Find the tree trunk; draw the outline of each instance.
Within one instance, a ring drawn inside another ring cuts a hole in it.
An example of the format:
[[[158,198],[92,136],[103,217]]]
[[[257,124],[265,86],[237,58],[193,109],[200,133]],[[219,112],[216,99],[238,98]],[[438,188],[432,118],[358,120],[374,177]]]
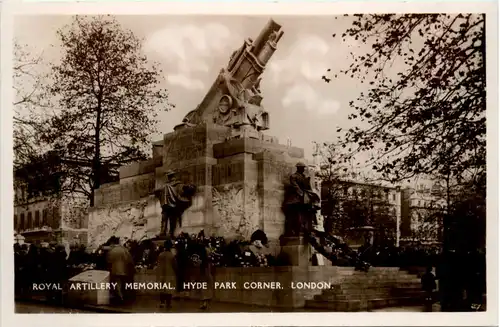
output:
[[[93,207],[94,205],[94,198],[95,190],[99,188],[101,183],[101,178],[100,143],[100,129],[102,108],[101,105],[101,99],[99,96],[98,100],[98,104],[96,121],[95,132],[95,151],[93,161],[93,168],[92,166],[93,174],[93,186],[91,192],[90,206]]]

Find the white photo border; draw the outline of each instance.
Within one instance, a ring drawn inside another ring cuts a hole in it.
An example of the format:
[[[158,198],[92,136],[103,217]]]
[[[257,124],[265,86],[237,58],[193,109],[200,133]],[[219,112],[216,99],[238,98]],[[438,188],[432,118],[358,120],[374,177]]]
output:
[[[433,1],[411,2],[398,1],[386,2],[366,1],[323,3],[253,3],[205,2],[194,3],[160,2],[120,2],[114,1],[95,3],[87,2],[33,3],[8,2],[3,4],[1,10],[1,96],[2,106],[0,123],[1,129],[1,207],[1,286],[1,318],[4,326],[107,326],[215,326],[299,326],[312,325],[316,326],[339,325],[370,326],[418,326],[422,325],[447,326],[457,325],[462,326],[494,325],[498,324],[498,175],[498,124],[498,13],[497,2],[437,2]],[[361,13],[389,13],[417,12],[421,13],[462,12],[486,13],[487,17],[487,136],[488,197],[487,202],[487,311],[474,313],[311,313],[208,313],[172,314],[14,314],[14,304],[12,232],[13,228],[12,152],[12,64],[13,16],[18,15],[65,15],[88,14],[140,15],[243,15],[289,16],[330,15]]]

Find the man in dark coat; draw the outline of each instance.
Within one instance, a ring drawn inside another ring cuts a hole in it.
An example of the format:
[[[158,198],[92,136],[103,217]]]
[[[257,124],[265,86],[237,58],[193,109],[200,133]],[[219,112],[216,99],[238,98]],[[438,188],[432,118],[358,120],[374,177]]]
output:
[[[135,271],[135,266],[131,254],[126,248],[119,244],[119,238],[114,237],[111,243],[111,248],[107,255],[107,261],[110,273],[110,283],[117,283],[114,296],[116,301],[124,302],[126,293],[125,286],[126,282],[130,282],[133,278]]]
[[[56,283],[62,284],[71,276],[68,276],[66,256],[67,256],[63,245],[56,245],[51,259],[51,264],[48,271],[50,275],[50,281]],[[57,290],[52,292],[51,299],[57,303],[61,303],[62,299],[62,291]]]
[[[158,257],[156,270],[157,276],[157,282],[162,283],[169,283],[173,287],[176,285],[177,261],[175,256],[171,250],[173,246],[172,242],[168,240],[164,242],[163,252],[160,253]],[[161,291],[160,296],[160,307],[164,306],[170,310],[172,301],[173,294],[173,290],[166,289]]]

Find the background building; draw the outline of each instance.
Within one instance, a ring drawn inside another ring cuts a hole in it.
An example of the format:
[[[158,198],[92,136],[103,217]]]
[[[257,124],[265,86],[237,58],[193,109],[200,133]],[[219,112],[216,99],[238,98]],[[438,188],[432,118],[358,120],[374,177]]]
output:
[[[389,243],[393,245],[399,244],[400,232],[399,227],[401,220],[401,192],[399,187],[391,187],[374,184],[363,183],[352,181],[338,181],[334,182],[322,182],[322,213],[325,217],[326,229],[330,230],[339,235],[347,236],[350,230],[365,226],[372,226],[376,228],[375,239],[375,243]]]
[[[442,241],[442,229],[443,217],[446,211],[447,204],[443,188],[437,182],[431,187],[420,185],[415,188],[407,188],[402,190],[402,206],[401,239],[403,243],[416,242],[423,244],[440,244]]]
[[[71,243],[86,244],[87,240],[88,202],[84,196],[80,196],[74,193],[64,194],[60,191],[61,178],[56,165],[39,172],[37,166],[33,166],[18,168],[14,173],[14,233],[23,235],[27,243],[56,241],[60,242],[67,241]]]
[[[340,235],[346,236],[348,230],[364,226],[372,226],[376,228],[375,243],[386,243],[397,246],[413,242],[424,244],[439,244],[441,240],[442,228],[442,219],[446,204],[441,187],[436,183],[432,188],[419,185],[416,189],[387,186],[349,181],[324,181],[322,185],[322,213],[325,218],[326,228]]]

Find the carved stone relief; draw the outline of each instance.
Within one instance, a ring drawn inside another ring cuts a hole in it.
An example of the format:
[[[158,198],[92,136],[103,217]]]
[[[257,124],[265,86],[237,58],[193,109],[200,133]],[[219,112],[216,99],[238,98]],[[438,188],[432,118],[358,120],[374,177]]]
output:
[[[247,192],[246,195],[242,184],[238,185],[226,185],[220,188],[212,188],[212,201],[214,212],[216,216],[216,227],[219,235],[237,235],[245,238],[249,238],[253,232],[259,228],[259,207],[258,194],[256,185],[246,185]]]

